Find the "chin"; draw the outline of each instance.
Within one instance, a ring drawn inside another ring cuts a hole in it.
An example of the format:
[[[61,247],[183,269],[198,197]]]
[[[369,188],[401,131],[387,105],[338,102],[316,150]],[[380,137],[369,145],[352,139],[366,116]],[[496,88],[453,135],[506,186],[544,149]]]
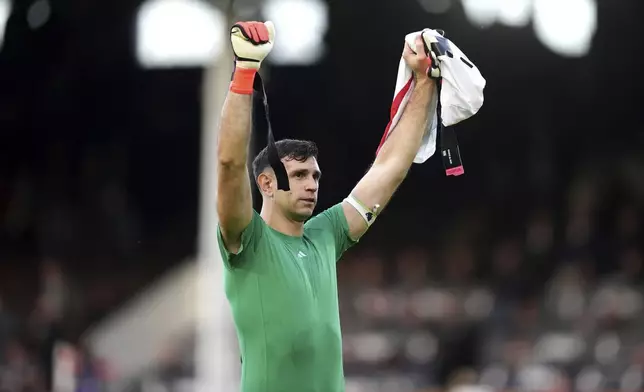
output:
[[[313,209],[301,209],[303,210],[294,211],[293,214],[294,220],[303,222],[310,218],[313,214]]]

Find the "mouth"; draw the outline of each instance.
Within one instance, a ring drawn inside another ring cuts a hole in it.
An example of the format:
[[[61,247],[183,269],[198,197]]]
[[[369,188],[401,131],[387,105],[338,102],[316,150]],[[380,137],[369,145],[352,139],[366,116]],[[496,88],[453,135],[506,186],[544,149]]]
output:
[[[303,198],[299,200],[306,202],[307,203],[315,204],[316,200],[313,198]]]

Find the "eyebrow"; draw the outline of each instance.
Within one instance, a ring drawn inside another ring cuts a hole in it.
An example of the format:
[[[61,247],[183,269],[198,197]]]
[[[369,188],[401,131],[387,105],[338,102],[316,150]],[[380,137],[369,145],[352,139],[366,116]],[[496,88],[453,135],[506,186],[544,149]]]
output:
[[[301,174],[307,174],[311,172],[309,169],[297,169],[299,170],[295,170],[291,173],[294,175]],[[313,172],[313,176],[319,178],[320,178],[322,174],[320,170],[314,170]]]

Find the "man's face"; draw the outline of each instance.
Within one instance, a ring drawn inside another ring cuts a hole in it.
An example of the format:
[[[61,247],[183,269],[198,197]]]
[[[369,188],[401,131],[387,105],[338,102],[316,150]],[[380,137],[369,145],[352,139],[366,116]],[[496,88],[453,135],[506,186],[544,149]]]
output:
[[[289,179],[290,191],[277,191],[275,195],[275,201],[285,215],[291,219],[298,221],[304,221],[312,216],[317,202],[319,183],[321,173],[316,159],[312,157],[302,162],[293,159],[289,160],[282,160],[285,166]]]

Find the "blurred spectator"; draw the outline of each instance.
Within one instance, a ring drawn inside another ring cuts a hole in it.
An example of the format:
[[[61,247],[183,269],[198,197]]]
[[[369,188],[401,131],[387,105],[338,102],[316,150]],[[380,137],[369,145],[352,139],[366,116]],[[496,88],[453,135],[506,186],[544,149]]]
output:
[[[41,391],[43,387],[41,375],[37,363],[33,361],[26,348],[18,340],[11,340],[6,346],[4,352],[4,361],[0,363],[0,391],[5,392],[23,392],[28,391],[32,392]]]
[[[77,362],[77,392],[103,392],[107,390],[108,374],[108,370],[104,364],[95,356],[85,342],[82,342],[78,345],[76,358]]]

